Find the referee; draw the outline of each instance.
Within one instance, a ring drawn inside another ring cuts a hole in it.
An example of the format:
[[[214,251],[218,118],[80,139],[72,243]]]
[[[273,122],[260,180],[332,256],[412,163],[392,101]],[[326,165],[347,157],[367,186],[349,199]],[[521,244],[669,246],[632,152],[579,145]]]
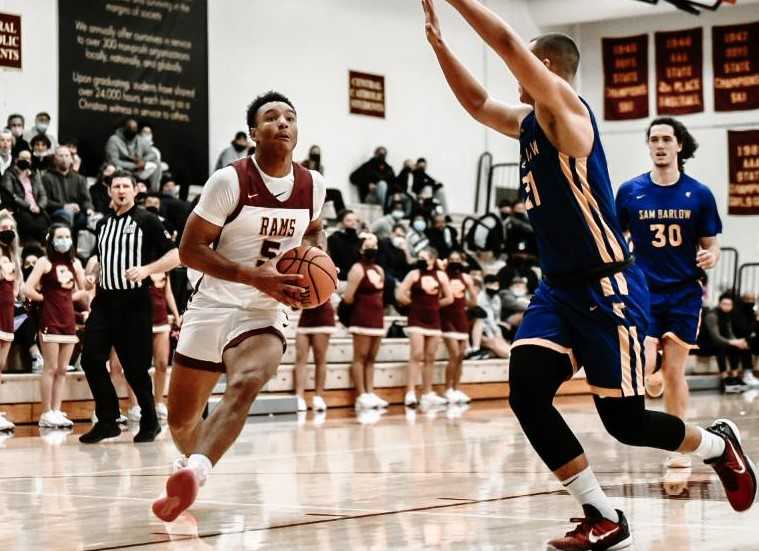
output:
[[[90,430],[79,438],[81,442],[89,444],[120,435],[117,419],[119,415],[119,400],[106,367],[106,362],[113,346],[122,364],[126,379],[137,397],[141,410],[140,430],[134,438],[135,442],[152,442],[161,429],[156,415],[149,370],[152,356],[152,315],[149,291],[150,274],[168,272],[179,264],[178,251],[155,215],[135,205],[136,188],[133,176],[125,171],[117,171],[111,176],[110,189],[113,211],[100,221],[97,232],[97,252],[100,262],[100,273],[98,287],[86,325],[83,341],[82,365],[95,402],[97,422]]]

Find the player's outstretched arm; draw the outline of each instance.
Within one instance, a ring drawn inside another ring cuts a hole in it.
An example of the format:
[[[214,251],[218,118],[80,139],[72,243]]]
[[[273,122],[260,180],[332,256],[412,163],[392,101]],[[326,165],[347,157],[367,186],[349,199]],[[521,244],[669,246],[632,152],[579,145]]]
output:
[[[481,123],[503,134],[518,139],[521,121],[532,109],[526,105],[509,106],[491,98],[486,90],[456,57],[443,40],[433,0],[422,0],[422,4],[425,14],[425,26],[427,38],[435,53],[444,75],[457,100],[472,117]]]
[[[524,90],[534,99],[536,114],[542,126],[555,146],[563,152],[575,156],[583,156],[589,154],[593,141],[593,132],[588,113],[576,92],[568,82],[550,70],[542,60],[532,53],[523,39],[500,17],[477,0],[447,0],[466,20],[483,39],[504,61]],[[553,127],[560,127],[557,132]]]
[[[231,261],[210,247],[219,238],[222,228],[207,221],[193,212],[188,219],[179,248],[179,256],[184,265],[219,279],[246,284],[256,288],[283,303],[297,308],[301,306],[300,299],[302,287],[298,286],[303,277],[297,274],[280,274],[270,261],[258,267],[250,266]]]

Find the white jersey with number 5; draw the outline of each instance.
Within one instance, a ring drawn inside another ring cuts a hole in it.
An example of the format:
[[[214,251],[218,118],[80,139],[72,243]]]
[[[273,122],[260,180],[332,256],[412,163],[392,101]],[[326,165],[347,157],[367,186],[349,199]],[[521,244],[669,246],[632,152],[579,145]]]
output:
[[[223,227],[220,236],[212,248],[231,261],[250,266],[259,266],[270,259],[275,264],[284,252],[300,245],[309,223],[319,218],[326,194],[326,185],[321,174],[294,164],[290,175],[280,178],[268,176],[258,166],[253,156],[240,160],[214,173],[206,184],[194,213],[212,224]],[[270,309],[279,307],[280,303],[251,286],[223,280],[204,274],[194,284],[196,290],[191,299],[195,307],[237,307],[241,309]]]

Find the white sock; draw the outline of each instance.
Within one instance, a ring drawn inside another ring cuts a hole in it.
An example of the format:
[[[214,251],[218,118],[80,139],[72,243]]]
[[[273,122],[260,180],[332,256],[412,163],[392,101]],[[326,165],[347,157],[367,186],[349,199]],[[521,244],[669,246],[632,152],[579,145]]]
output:
[[[704,460],[707,460],[719,457],[724,453],[725,447],[725,442],[723,438],[700,427],[697,427],[701,435],[701,441],[699,445],[692,453]]]
[[[199,484],[202,486],[205,482],[213,467],[213,466],[209,458],[200,454],[191,454],[187,461],[187,467],[194,469],[199,479]]]
[[[590,467],[576,475],[560,482],[581,505],[591,505],[604,517],[614,522],[619,522],[619,516],[604,493]]]

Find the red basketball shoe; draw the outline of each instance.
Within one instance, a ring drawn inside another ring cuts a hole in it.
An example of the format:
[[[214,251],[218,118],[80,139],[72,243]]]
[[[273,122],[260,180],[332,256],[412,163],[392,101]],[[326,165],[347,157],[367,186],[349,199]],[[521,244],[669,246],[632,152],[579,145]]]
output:
[[[573,530],[566,533],[564,537],[557,538],[548,542],[546,547],[547,551],[601,551],[626,549],[632,545],[632,540],[627,521],[623,513],[617,509],[620,521],[614,522],[601,516],[599,512],[592,506],[587,504],[582,506],[586,518],[573,518],[569,521],[580,524]]]
[[[190,507],[194,502],[197,496],[200,484],[198,476],[193,468],[184,468],[177,471],[169,477],[166,483],[166,496],[158,499],[153,503],[152,508],[155,515],[164,522],[172,522],[184,511]]]
[[[757,492],[757,474],[755,466],[745,453],[742,447],[739,430],[732,421],[725,419],[718,419],[706,430],[721,437],[725,440],[725,450],[722,456],[704,461],[716,471],[722,483],[729,502],[735,511],[742,512],[748,510],[755,501]]]

